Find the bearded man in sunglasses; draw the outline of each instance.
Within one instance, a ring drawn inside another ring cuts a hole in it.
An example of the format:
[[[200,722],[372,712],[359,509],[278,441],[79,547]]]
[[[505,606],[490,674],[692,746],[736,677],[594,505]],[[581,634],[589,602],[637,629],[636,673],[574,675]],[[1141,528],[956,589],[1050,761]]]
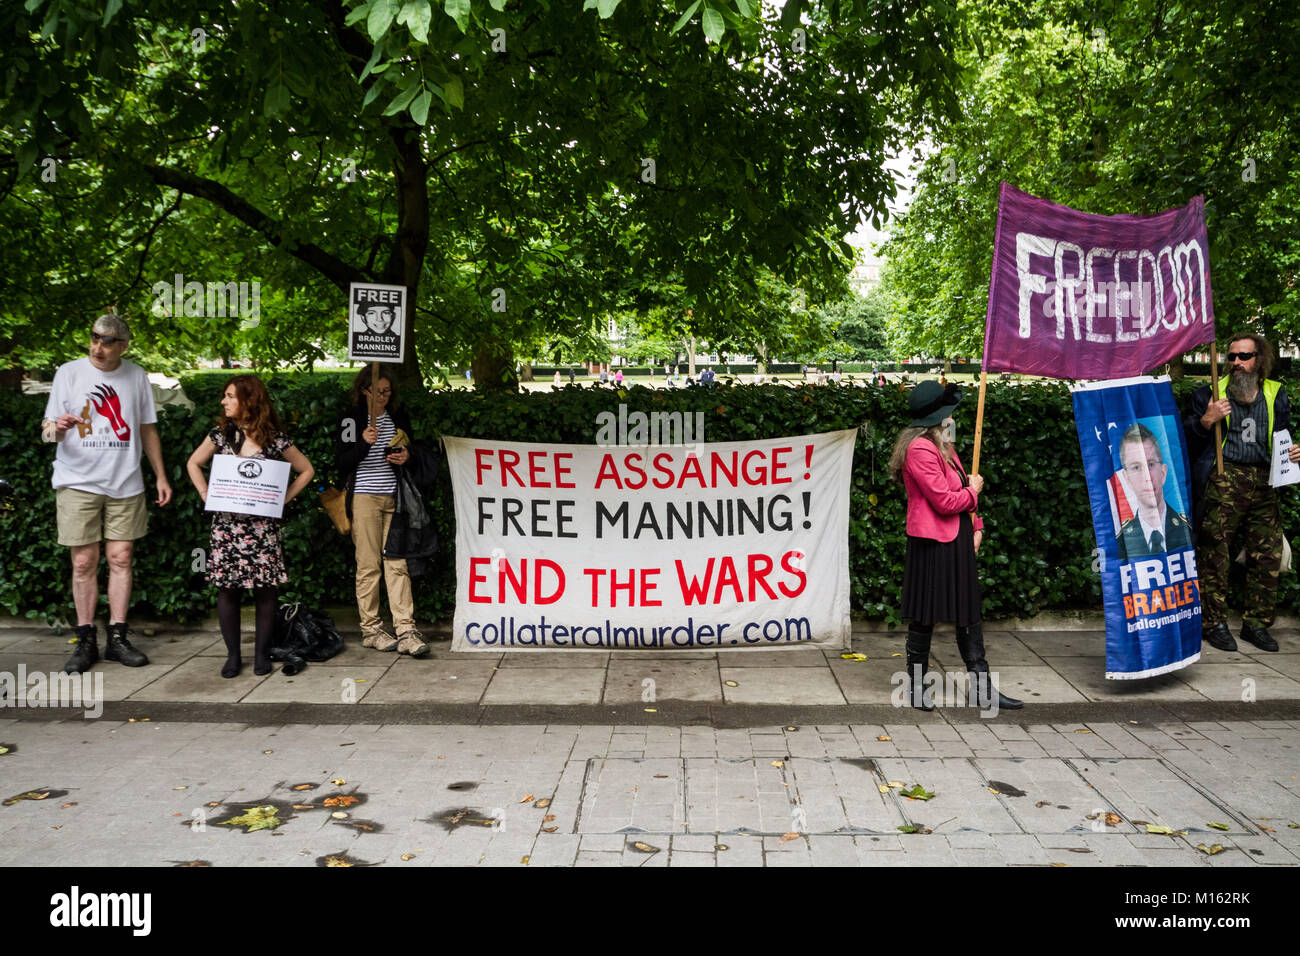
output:
[[[1222,651],[1235,651],[1238,647],[1227,625],[1226,596],[1230,563],[1230,544],[1239,533],[1247,556],[1247,574],[1241,638],[1265,651],[1278,651],[1278,644],[1266,629],[1274,623],[1283,534],[1276,490],[1269,485],[1274,433],[1290,428],[1289,399],[1279,382],[1269,379],[1274,354],[1264,337],[1245,332],[1231,340],[1228,353],[1229,373],[1219,382],[1223,399],[1213,401],[1209,384],[1195,391],[1183,423],[1193,464],[1194,522],[1197,529],[1197,550],[1202,609],[1203,639]],[[1222,421],[1224,475],[1217,474],[1213,426]],[[1300,445],[1291,445],[1290,460],[1300,462]]]
[[[56,490],[58,542],[71,550],[73,597],[77,615],[77,647],[63,670],[72,675],[90,669],[99,659],[95,618],[98,601],[98,570],[102,538],[109,569],[108,591],[109,612],[105,658],[133,667],[149,663],[147,657],[128,642],[126,618],[131,594],[133,545],[147,530],[145,494],[140,462],[142,450],[156,475],[157,505],[168,504],[173,492],[165,473],[152,390],[144,370],[121,358],[129,343],[130,329],[121,317],[112,313],[100,316],[93,325],[88,356],[62,365],[56,373],[45,413],[43,437],[57,445],[52,484]]]

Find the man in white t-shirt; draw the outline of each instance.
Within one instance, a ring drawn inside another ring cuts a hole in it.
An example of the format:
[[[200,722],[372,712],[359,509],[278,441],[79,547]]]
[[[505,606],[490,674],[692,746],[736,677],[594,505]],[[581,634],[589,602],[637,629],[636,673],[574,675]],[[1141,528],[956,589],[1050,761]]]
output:
[[[173,494],[164,469],[152,391],[144,370],[121,358],[129,343],[130,331],[122,317],[111,313],[100,316],[93,325],[89,357],[66,363],[57,370],[46,409],[42,436],[57,445],[52,484],[56,490],[58,542],[71,550],[73,596],[77,615],[77,648],[63,669],[72,675],[90,669],[99,659],[95,619],[98,597],[98,568],[102,538],[109,567],[109,619],[105,657],[131,667],[147,664],[149,659],[128,642],[126,618],[130,601],[133,543],[148,530],[144,486],[140,463],[142,450],[156,475],[157,505],[167,505]]]

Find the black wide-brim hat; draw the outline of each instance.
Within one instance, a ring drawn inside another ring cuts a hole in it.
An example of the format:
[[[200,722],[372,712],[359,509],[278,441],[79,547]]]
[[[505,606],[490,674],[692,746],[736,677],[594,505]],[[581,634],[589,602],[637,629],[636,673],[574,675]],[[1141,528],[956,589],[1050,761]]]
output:
[[[908,396],[908,410],[913,418],[910,425],[914,427],[930,427],[938,424],[948,417],[962,401],[962,391],[959,385],[952,384],[945,387],[936,381],[927,380],[912,389]]]

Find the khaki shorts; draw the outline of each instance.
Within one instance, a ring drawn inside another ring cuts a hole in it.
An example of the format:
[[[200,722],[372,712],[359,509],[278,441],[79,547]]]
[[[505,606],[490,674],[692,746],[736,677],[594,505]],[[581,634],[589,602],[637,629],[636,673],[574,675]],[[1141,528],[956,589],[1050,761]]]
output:
[[[71,547],[97,543],[101,540],[135,540],[144,536],[147,530],[146,496],[143,492],[133,497],[117,499],[69,488],[59,488],[56,493],[58,544]]]

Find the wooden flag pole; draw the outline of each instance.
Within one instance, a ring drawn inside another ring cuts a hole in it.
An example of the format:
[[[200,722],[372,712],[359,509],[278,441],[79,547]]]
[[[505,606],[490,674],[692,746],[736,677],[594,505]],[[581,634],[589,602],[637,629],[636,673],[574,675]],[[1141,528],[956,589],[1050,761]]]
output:
[[[378,364],[375,360],[370,363],[371,373],[371,384],[368,397],[369,427],[376,427],[375,398],[378,385]]]
[[[985,370],[981,369],[977,406],[977,413],[974,436],[974,447],[972,460],[971,475],[979,475],[983,417],[984,413],[987,375]]]
[[[1211,382],[1213,402],[1220,400],[1219,387],[1219,374],[1216,343],[1212,341],[1210,345]],[[1222,447],[1222,418],[1214,424],[1214,438],[1216,454],[1217,474],[1221,476],[1224,474],[1224,469]]]

